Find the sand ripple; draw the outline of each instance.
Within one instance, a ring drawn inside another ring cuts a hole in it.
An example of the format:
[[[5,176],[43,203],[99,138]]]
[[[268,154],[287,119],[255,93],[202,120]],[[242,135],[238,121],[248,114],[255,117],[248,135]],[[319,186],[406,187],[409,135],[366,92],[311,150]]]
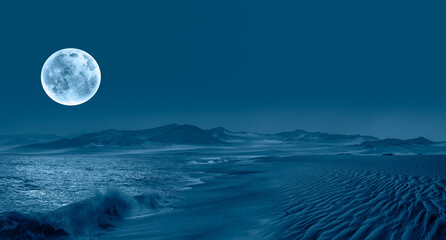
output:
[[[446,181],[442,172],[444,168],[442,164],[426,169],[414,169],[409,172],[411,162],[400,167],[394,167],[391,171],[367,166],[356,169],[330,166],[330,164],[324,164],[318,167],[312,166],[307,166],[295,171],[295,175],[286,175],[277,181],[291,183],[280,187],[280,208],[275,219],[270,222],[270,227],[276,230],[268,232],[264,237],[276,239],[446,239]],[[403,166],[409,167],[404,170]]]

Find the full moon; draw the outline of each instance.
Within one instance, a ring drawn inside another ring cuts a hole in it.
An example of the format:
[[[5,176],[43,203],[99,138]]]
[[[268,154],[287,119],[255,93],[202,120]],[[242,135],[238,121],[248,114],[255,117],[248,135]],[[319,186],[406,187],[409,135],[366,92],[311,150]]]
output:
[[[99,87],[101,79],[101,75],[99,67],[97,63],[93,57],[83,50],[72,48],[66,48],[58,51],[52,54],[44,63],[41,73],[41,81],[45,92],[54,101],[63,105],[72,106],[84,103],[93,97],[97,91]]]

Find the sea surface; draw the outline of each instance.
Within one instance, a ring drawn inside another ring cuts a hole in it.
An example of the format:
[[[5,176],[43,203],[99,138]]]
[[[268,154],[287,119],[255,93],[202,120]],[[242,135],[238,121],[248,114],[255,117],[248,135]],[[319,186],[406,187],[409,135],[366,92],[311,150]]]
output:
[[[89,152],[57,152],[23,153],[5,152],[0,155],[0,239],[276,239],[446,239],[446,156],[374,156],[297,154],[295,149],[288,154],[285,150],[266,149],[261,146],[249,149],[193,147],[177,146],[160,150],[113,150]]]

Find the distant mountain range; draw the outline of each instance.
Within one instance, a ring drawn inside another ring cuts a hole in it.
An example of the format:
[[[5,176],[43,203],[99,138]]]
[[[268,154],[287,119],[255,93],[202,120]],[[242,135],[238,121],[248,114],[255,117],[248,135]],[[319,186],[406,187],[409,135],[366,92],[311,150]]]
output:
[[[60,139],[60,137],[55,135],[43,134],[20,134],[18,135],[0,135],[0,145],[20,145],[32,143],[46,142],[55,140]]]
[[[70,139],[62,139],[45,143],[30,144],[24,147],[31,148],[58,148],[97,147],[104,147],[108,146],[112,147],[125,147],[142,145],[148,142],[178,144],[203,145],[218,144],[224,144],[224,142],[214,137],[208,132],[192,125],[186,125],[170,124],[164,126],[142,130],[118,130],[112,129],[101,132],[81,135]]]
[[[361,142],[368,141],[374,141],[379,140],[378,138],[370,136],[365,136],[356,134],[356,135],[331,134],[327,133],[313,132],[309,132],[302,130],[294,130],[296,131],[288,132],[281,132],[274,135],[285,140],[286,141],[294,141],[298,140],[315,141],[351,141],[356,140]]]
[[[363,146],[366,148],[381,147],[402,146],[424,145],[431,145],[436,143],[423,137],[418,137],[420,138],[417,138],[405,140],[391,138],[387,138],[382,140],[367,141],[362,143],[361,146]]]
[[[119,130],[111,129],[100,132],[85,134],[76,137],[68,138],[58,138],[54,136],[39,135],[43,138],[39,140],[32,138],[21,137],[22,141],[15,141],[22,143],[23,148],[42,149],[98,148],[99,147],[143,147],[147,144],[171,144],[207,146],[214,145],[253,144],[257,143],[266,144],[274,144],[278,143],[295,144],[306,143],[338,145],[341,146],[350,146],[360,152],[390,152],[396,149],[399,151],[408,152],[416,148],[421,149],[425,151],[430,149],[437,143],[422,137],[408,140],[394,139],[379,139],[372,136],[333,134],[298,130],[273,134],[264,134],[252,132],[234,132],[221,127],[205,130],[195,126],[189,125],[170,124],[159,127],[141,130]],[[11,136],[10,141],[15,138]],[[39,134],[34,136],[38,138]]]
[[[402,154],[441,154],[445,153],[446,148],[440,144],[427,139],[423,137],[405,140],[390,138],[379,140],[372,141],[368,141],[364,142],[359,145],[364,151],[363,153],[381,153],[385,155]]]

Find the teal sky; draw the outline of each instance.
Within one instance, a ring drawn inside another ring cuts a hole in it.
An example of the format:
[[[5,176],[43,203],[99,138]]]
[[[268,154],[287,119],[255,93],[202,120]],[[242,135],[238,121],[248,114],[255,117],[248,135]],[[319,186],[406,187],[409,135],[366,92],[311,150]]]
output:
[[[423,136],[436,140],[446,140],[446,14],[446,2],[396,1],[157,1],[125,1],[120,3],[92,1],[31,1],[0,4],[1,45],[0,134],[19,133],[44,133],[67,134],[100,130],[109,128],[128,129],[140,129],[171,123],[189,123],[205,128],[221,126],[234,130],[249,130],[263,132],[272,132],[299,129],[337,133],[355,133],[404,138]],[[101,69],[102,81],[98,92],[88,103],[74,107],[62,106],[52,101],[43,91],[40,80],[41,66],[52,53],[63,48],[77,48],[87,51],[96,59]]]

